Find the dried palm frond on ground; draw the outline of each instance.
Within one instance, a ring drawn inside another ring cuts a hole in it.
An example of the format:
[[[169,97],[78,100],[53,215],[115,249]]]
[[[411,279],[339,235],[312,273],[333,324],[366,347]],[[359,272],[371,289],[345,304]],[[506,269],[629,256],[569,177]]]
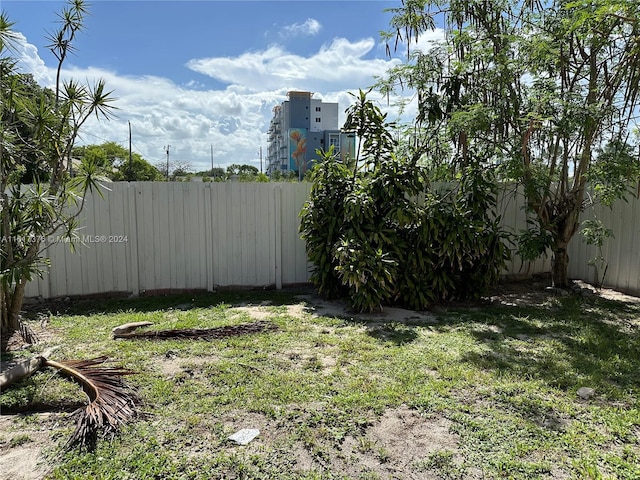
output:
[[[38,355],[15,363],[0,374],[0,391],[46,367],[54,368],[64,376],[69,377],[79,383],[89,400],[89,404],[77,410],[73,414],[76,418],[76,429],[64,447],[66,451],[78,446],[82,449],[93,450],[100,436],[104,437],[115,434],[120,427],[140,415],[138,395],[125,381],[122,377],[136,373],[123,368],[99,366],[107,362],[108,357],[104,356],[86,360],[77,360],[55,361],[47,358],[55,348],[51,348]]]
[[[135,373],[120,367],[96,367],[105,363],[109,359],[105,356],[87,360],[70,360],[58,362],[53,360],[45,359],[42,365],[54,368],[64,375],[70,377],[81,385],[90,401],[88,405],[75,411],[76,421],[76,429],[66,444],[64,449],[69,450],[75,447],[90,450],[95,448],[99,436],[104,437],[115,434],[120,427],[132,420],[140,414],[138,397],[134,390],[124,382],[123,376]]]
[[[176,329],[155,331],[137,332],[131,332],[139,325],[131,324],[114,328],[113,331],[114,338],[130,338],[139,339],[143,338],[156,339],[194,338],[207,340],[247,334],[264,332],[263,331],[277,330],[277,325],[272,322],[266,321],[258,321],[249,323],[204,329]],[[128,333],[117,333],[124,330],[128,330]]]

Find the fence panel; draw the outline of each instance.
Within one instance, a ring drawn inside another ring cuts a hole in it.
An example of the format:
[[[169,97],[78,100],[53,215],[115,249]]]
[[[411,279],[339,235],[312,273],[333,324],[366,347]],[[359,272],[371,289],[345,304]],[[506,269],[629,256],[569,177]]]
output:
[[[301,240],[299,232],[300,220],[300,212],[304,203],[309,197],[311,184],[307,183],[293,184],[301,188],[283,188],[282,191],[282,256],[283,270],[282,281],[286,284],[304,283],[309,281],[310,274],[309,270],[310,266],[307,259],[305,243]]]
[[[526,205],[526,200],[522,188],[517,188],[514,186],[506,186],[503,192],[498,196],[497,203],[497,214],[501,216],[501,224],[505,230],[514,235],[514,243],[510,245],[512,252],[512,261],[509,262],[503,273],[507,275],[530,275],[538,273],[549,272],[551,269],[551,259],[550,255],[544,256],[533,261],[524,261],[515,254],[517,246],[515,243],[515,235],[517,235],[526,229],[529,216],[525,209]]]
[[[67,244],[51,239],[48,253],[52,267],[43,279],[36,279],[27,285],[27,297],[41,296],[45,298],[117,292],[159,292],[184,289],[211,290],[219,286],[264,286],[301,283],[309,281],[309,267],[304,244],[299,235],[299,212],[309,195],[310,183],[245,183],[241,182],[209,183],[119,182],[110,184],[104,199],[96,195],[88,195],[82,217],[84,227],[78,236],[84,243],[76,243],[77,253],[71,253]],[[601,206],[585,212],[583,219],[595,214],[614,232],[614,238],[607,239],[602,252],[609,265],[604,284],[626,291],[640,292],[640,200],[634,199],[616,205],[613,211]],[[505,227],[515,233],[526,228],[523,192],[507,189],[498,202],[498,212]],[[569,277],[595,281],[595,270],[587,263],[599,253],[576,236],[570,246]],[[529,274],[550,271],[551,258],[544,258],[529,264],[514,258],[504,274]]]
[[[613,236],[605,239],[601,252],[597,247],[587,244],[577,235],[569,246],[568,252],[570,257],[569,270],[570,278],[582,279],[591,283],[597,283],[602,280],[603,271],[590,265],[589,262],[601,255],[608,266],[603,284],[619,290],[636,294],[640,293],[640,198],[630,197],[627,202],[623,201],[616,202],[612,208],[601,205],[595,205],[586,210],[581,217],[581,221],[588,219],[599,219],[605,227],[613,232]]]

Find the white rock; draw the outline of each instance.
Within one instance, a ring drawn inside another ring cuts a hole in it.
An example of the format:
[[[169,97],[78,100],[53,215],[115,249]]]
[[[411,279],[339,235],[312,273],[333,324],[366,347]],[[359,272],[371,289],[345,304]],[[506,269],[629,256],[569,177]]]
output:
[[[587,400],[593,396],[595,392],[596,391],[592,388],[586,387],[582,387],[577,390],[578,397],[579,395],[582,399]]]

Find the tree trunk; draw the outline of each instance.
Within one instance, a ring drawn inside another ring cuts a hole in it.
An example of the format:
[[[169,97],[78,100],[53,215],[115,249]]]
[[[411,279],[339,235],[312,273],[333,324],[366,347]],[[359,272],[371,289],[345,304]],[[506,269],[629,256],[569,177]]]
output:
[[[12,335],[17,331],[22,335],[23,339],[29,343],[33,343],[34,338],[30,329],[21,323],[20,314],[23,304],[26,282],[23,280],[12,289],[11,286],[2,286],[0,302],[1,314],[1,318],[0,333],[1,337],[0,346],[0,351],[6,351],[8,342]]]
[[[8,387],[30,376],[41,368],[44,359],[41,355],[22,360],[12,367],[5,371],[0,372],[0,392],[4,392]]]
[[[553,252],[552,277],[553,285],[561,288],[565,288],[570,286],[568,275],[569,258],[567,250],[569,243],[577,231],[579,226],[579,218],[583,195],[583,190],[579,190],[575,195],[568,195],[566,199],[562,204],[564,211],[564,218],[560,219],[556,219],[556,228],[553,232],[555,239],[555,243],[552,248]]]
[[[552,267],[552,278],[553,286],[564,288],[569,286],[568,272],[569,258],[566,247],[554,249]]]

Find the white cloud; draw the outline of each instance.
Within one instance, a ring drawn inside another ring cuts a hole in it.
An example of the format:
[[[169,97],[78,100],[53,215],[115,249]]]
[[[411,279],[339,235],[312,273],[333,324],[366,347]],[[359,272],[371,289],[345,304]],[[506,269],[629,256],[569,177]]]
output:
[[[213,145],[213,165],[224,167],[233,163],[249,163],[259,168],[258,148],[267,146],[267,131],[273,108],[284,100],[289,89],[314,91],[319,99],[340,104],[340,123],[344,121],[344,110],[354,101],[347,91],[356,92],[373,84],[373,75],[381,75],[400,60],[366,59],[366,55],[376,45],[372,38],[353,42],[342,38],[334,40],[309,57],[295,55],[278,46],[273,46],[262,51],[247,52],[236,57],[222,57],[191,60],[188,65],[192,70],[225,82],[227,87],[221,90],[205,90],[201,80],[195,79],[183,85],[178,85],[170,79],[152,76],[134,77],[96,68],[66,70],[63,74],[91,84],[101,77],[117,99],[115,117],[109,121],[88,120],[83,129],[79,144],[97,144],[112,141],[128,146],[128,123],[131,122],[133,150],[152,163],[162,163],[166,160],[165,145],[171,144],[170,159],[189,162],[196,171],[211,168],[211,149]],[[45,65],[35,48],[24,41],[20,51],[21,63],[26,71],[34,73],[41,85],[52,87],[55,76],[53,67]],[[389,120],[395,119],[393,109],[386,107],[386,100],[372,94],[383,110],[391,112]]]
[[[442,42],[445,38],[445,30],[440,28],[436,28],[436,29],[421,33],[417,40],[418,41],[413,40],[409,47],[413,50],[418,50],[424,53],[428,52],[432,48]]]
[[[426,53],[434,47],[445,40],[445,30],[441,28],[437,28],[421,33],[417,38],[413,38],[409,44],[409,51],[412,52],[419,51],[423,53]],[[390,41],[388,45],[391,50],[391,55],[398,58],[406,59],[407,51],[407,43],[404,38],[396,45],[394,40]]]
[[[239,84],[253,91],[284,88],[317,91],[325,91],[329,89],[353,90],[359,88],[366,88],[374,83],[374,76],[383,74],[389,68],[398,63],[398,59],[366,59],[365,57],[375,46],[374,40],[370,38],[352,42],[343,38],[336,38],[329,44],[322,47],[316,54],[305,57],[288,52],[283,47],[275,45],[261,51],[248,52],[236,57],[215,57],[191,60],[187,64],[188,68],[228,84]]]
[[[305,35],[314,36],[318,34],[322,28],[322,25],[316,20],[312,18],[308,18],[305,22],[301,23],[295,23],[284,27],[281,33],[280,32],[281,37],[292,37],[301,36]]]
[[[33,45],[28,43],[26,37],[19,32],[15,32],[15,42],[12,42],[13,55],[19,59],[17,67],[19,71],[33,74],[36,81],[41,84],[48,84],[52,82],[54,77],[52,76],[50,71],[46,66],[44,61],[39,57],[37,48]]]

